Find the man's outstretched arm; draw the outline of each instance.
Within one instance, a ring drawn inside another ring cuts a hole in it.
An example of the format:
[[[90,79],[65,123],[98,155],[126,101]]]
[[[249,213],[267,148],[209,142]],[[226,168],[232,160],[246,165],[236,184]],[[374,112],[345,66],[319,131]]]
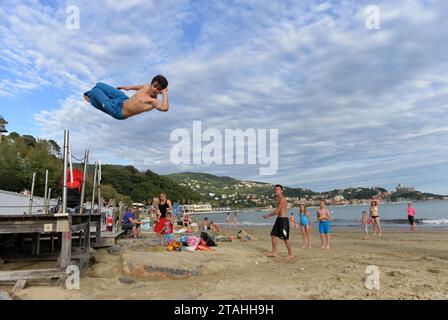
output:
[[[122,90],[140,90],[145,85],[135,85],[131,86],[118,86],[117,89]]]

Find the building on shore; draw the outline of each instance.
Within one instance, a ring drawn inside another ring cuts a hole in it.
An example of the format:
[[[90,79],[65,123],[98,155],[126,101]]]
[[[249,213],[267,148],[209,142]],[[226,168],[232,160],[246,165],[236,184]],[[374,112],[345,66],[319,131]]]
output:
[[[8,123],[2,116],[1,114],[0,117],[0,143],[2,139],[2,136],[3,134],[8,132],[6,128],[6,124],[8,124]]]
[[[414,189],[416,188],[411,187],[407,187],[404,185],[400,183],[396,188],[396,193],[401,194],[413,192],[417,191]]]

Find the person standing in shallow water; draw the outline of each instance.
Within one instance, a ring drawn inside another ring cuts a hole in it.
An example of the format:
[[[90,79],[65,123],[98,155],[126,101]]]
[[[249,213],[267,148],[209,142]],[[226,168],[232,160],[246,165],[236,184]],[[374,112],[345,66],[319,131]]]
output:
[[[286,258],[293,258],[293,255],[291,245],[289,238],[289,234],[290,228],[289,219],[287,215],[287,201],[283,194],[283,187],[280,185],[275,185],[275,195],[278,201],[277,208],[276,210],[269,214],[263,215],[264,219],[277,215],[277,218],[271,232],[272,248],[272,252],[266,254],[270,257],[277,257],[277,238],[284,240],[288,253]]]
[[[236,210],[234,212],[233,221],[235,230],[237,230],[238,220],[238,214]]]
[[[412,202],[409,202],[408,205],[407,210],[408,220],[410,224],[410,230],[415,232],[417,230],[415,222],[415,210],[412,205]]]

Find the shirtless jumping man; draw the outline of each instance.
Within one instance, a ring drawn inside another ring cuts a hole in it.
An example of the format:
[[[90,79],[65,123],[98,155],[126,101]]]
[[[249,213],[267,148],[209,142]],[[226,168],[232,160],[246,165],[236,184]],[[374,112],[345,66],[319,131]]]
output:
[[[168,111],[169,107],[168,94],[168,82],[165,77],[161,75],[157,75],[152,79],[151,84],[138,85],[132,86],[124,86],[115,88],[109,85],[102,83],[97,83],[91,90],[84,93],[84,99],[99,110],[104,112],[119,120],[123,120],[132,116],[155,109],[164,112]],[[130,98],[119,90],[136,90],[137,92]],[[158,94],[162,94],[162,103],[157,98]]]
[[[264,219],[277,215],[277,218],[271,232],[272,246],[272,252],[267,255],[273,257],[277,257],[277,238],[284,240],[288,253],[286,258],[293,258],[292,250],[291,245],[289,239],[289,233],[290,229],[289,220],[287,216],[287,203],[286,199],[283,195],[283,187],[280,185],[275,185],[275,195],[278,201],[278,205],[276,210],[269,214],[263,215]]]

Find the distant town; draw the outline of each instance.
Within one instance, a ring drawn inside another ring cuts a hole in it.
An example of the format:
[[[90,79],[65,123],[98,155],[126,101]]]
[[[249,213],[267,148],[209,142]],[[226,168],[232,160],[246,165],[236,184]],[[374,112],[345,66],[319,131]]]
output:
[[[190,188],[201,195],[208,200],[215,206],[228,206],[269,208],[273,206],[275,201],[273,191],[274,185],[265,183],[248,181],[240,181],[225,177],[228,181],[224,184],[219,177],[206,174],[193,173],[169,175],[170,178],[177,177],[179,185]],[[353,205],[369,205],[371,198],[380,198],[382,202],[401,202],[412,201],[448,200],[448,196],[439,195],[419,192],[413,187],[406,186],[399,183],[393,192],[380,187],[363,188],[359,187],[339,189],[326,192],[318,192],[297,188],[285,188],[285,194],[289,204],[292,207],[296,207],[302,202],[309,206],[319,206],[320,199],[324,199],[328,205],[340,206]]]

